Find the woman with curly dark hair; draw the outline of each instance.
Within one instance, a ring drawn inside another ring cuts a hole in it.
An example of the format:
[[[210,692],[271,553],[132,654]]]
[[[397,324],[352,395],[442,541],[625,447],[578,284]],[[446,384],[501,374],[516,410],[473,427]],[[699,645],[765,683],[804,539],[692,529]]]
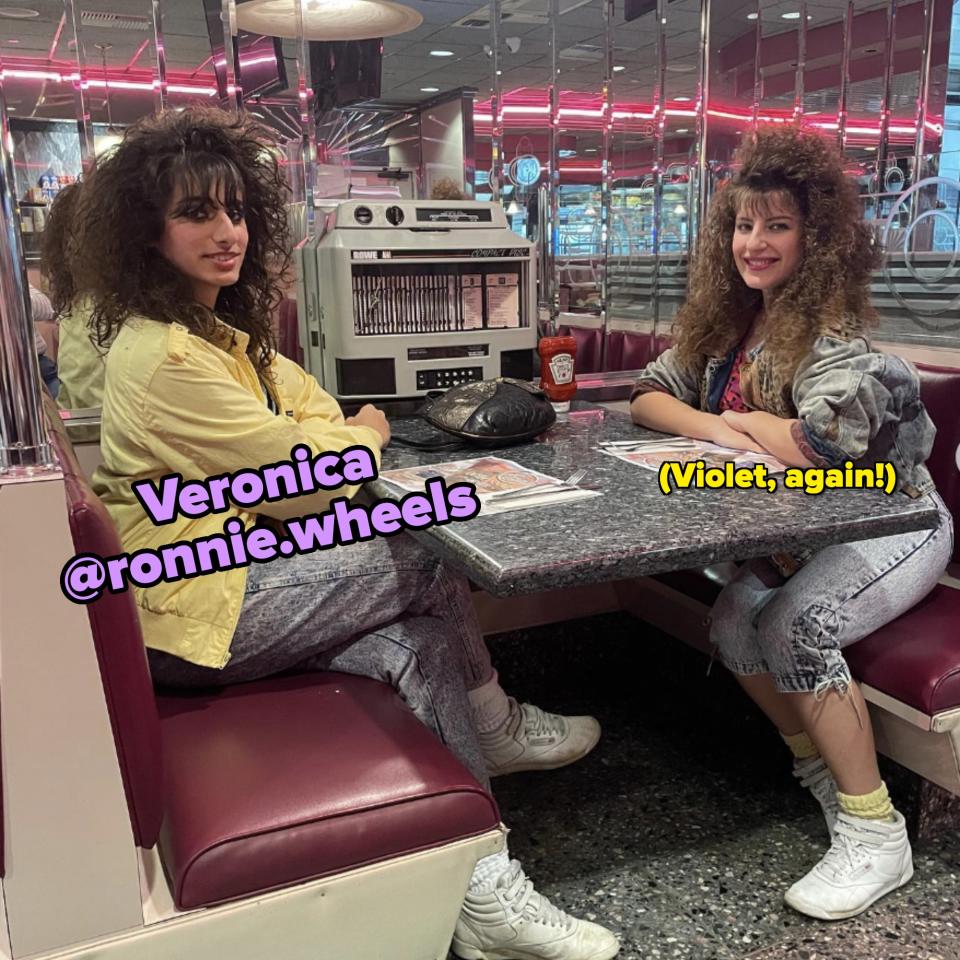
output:
[[[55,314],[61,315],[77,295],[75,272],[71,266],[76,245],[73,224],[82,186],[82,182],[76,182],[61,189],[52,202],[46,221],[41,244],[41,271],[47,286]]]
[[[315,455],[363,445],[378,460],[391,432],[384,414],[370,404],[348,419],[312,376],[273,350],[269,315],[279,301],[290,263],[286,186],[266,131],[249,119],[215,110],[188,109],[135,124],[85,185],[79,212],[79,268],[94,302],[92,321],[107,354],[101,440],[103,459],[93,484],[114,518],[126,552],[223,534],[224,524],[237,517],[246,527],[326,510],[333,497],[354,496],[356,485],[260,504],[255,511],[230,503],[228,511],[198,517],[180,514],[160,527],[150,522],[130,483],[177,474],[188,482],[290,460],[294,448],[304,444]],[[592,750],[600,727],[591,717],[561,717],[509,698],[499,686],[473,608],[468,584],[405,533],[135,590],[152,675],[159,684],[176,687],[221,685],[252,680],[292,669],[328,669],[373,677],[392,684],[413,710],[485,785],[491,775],[563,766]],[[473,960],[500,957],[504,948],[554,960],[602,960],[615,956],[619,942],[606,928],[565,915],[537,893],[505,849],[478,862],[455,933],[454,950]]]
[[[77,266],[78,241],[76,231],[76,222],[82,187],[80,181],[63,188],[52,203],[45,227],[41,252],[41,271],[48,285],[58,324],[59,335],[58,362],[61,387],[56,399],[64,409],[97,408],[101,406],[103,390],[105,349],[93,342],[94,333],[90,325],[92,302],[84,292]],[[89,439],[96,437],[96,427],[82,429],[78,436]]]
[[[902,614],[933,589],[952,552],[952,521],[925,466],[936,430],[920,402],[917,373],[902,359],[874,351],[864,335],[874,319],[867,286],[878,255],[837,149],[817,135],[782,126],[761,129],[740,148],[737,174],[713,199],[691,272],[689,299],[675,318],[675,345],[643,370],[630,404],[634,420],[642,425],[743,450],[770,452],[788,465],[806,467],[890,461],[896,468],[900,495],[928,499],[941,513],[937,529],[833,546],[800,555],[783,554],[745,564],[720,594],[711,615],[711,639],[731,672],[776,726],[794,754],[794,773],[822,805],[832,845],[821,861],[786,893],[786,902],[803,913],[825,919],[852,917],[912,878],[913,865],[903,817],[895,811],[880,776],[868,711],[841,651]]]

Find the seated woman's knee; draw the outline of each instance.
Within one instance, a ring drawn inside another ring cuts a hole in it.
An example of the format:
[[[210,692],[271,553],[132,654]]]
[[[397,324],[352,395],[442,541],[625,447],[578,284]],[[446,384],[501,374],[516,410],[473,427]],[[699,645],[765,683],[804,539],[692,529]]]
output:
[[[754,624],[756,613],[755,597],[741,581],[734,581],[722,591],[711,612],[710,623],[710,639],[725,666],[735,674],[746,675],[768,672],[756,640]]]
[[[784,595],[773,600],[760,615],[757,626],[757,639],[778,688],[785,692],[814,692],[825,683],[843,682],[849,684],[850,673],[841,651],[841,638],[844,622],[840,612],[832,607],[815,601],[798,608]]]
[[[734,584],[730,584],[721,591],[710,612],[709,619],[709,638],[711,643],[722,651],[729,646],[742,628],[743,616],[742,605],[738,601],[738,595]]]

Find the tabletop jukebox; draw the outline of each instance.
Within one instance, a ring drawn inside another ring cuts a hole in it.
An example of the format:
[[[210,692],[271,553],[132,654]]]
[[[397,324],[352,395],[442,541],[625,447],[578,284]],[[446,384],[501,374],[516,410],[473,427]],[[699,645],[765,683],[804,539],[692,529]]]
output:
[[[422,396],[429,391],[503,375],[525,379],[532,378],[536,337],[536,256],[533,244],[510,231],[500,205],[470,201],[341,201],[324,216],[318,211],[319,231],[296,249],[298,316],[306,366],[329,392],[341,399],[372,399]]]

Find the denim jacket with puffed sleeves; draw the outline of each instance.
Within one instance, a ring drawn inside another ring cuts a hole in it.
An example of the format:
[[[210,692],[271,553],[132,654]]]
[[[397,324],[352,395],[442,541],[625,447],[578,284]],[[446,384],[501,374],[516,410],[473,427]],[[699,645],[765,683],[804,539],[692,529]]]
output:
[[[900,491],[915,499],[933,490],[935,486],[925,463],[931,451],[936,430],[921,401],[918,376],[912,365],[898,357],[874,351],[863,337],[844,339],[821,335],[797,369],[792,387],[793,437],[804,456],[817,466],[835,467],[850,459],[863,466],[886,461],[894,465]],[[716,414],[736,355],[736,348],[723,358],[711,358],[698,370],[682,365],[672,347],[643,369],[631,397],[650,391],[665,392],[700,410]],[[743,391],[746,404],[752,409],[763,409],[753,398],[764,395],[761,389]],[[755,349],[746,359],[753,360],[760,351]]]

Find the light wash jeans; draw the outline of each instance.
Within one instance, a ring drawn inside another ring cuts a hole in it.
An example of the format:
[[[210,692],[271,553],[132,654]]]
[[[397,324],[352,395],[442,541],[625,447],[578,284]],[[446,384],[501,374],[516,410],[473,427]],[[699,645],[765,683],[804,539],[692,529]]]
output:
[[[406,533],[250,566],[242,613],[230,648],[231,658],[222,670],[202,667],[158,651],[148,650],[154,682],[173,687],[219,686],[258,679],[291,670],[329,670],[374,678],[392,685],[414,712],[485,786],[490,786],[467,699],[467,690],[479,687],[493,677],[493,668],[473,608],[468,583]]]
[[[819,551],[790,579],[783,581],[768,561],[748,561],[719,595],[711,613],[710,638],[728,669],[739,675],[771,674],[779,692],[821,692],[833,686],[844,693],[852,678],[841,651],[906,612],[934,588],[953,552],[953,526],[950,514],[937,493],[925,495],[941,512],[938,528],[830,546]]]

